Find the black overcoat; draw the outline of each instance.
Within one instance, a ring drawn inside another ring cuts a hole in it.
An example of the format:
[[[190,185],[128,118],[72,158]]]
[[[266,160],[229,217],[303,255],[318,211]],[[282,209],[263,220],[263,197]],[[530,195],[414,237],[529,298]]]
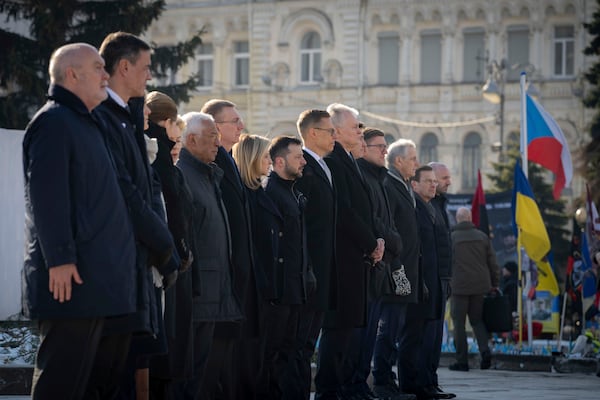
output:
[[[336,249],[338,290],[337,291],[337,309],[326,314],[324,326],[330,328],[348,328],[365,326],[366,318],[368,271],[365,261],[377,247],[377,239],[374,230],[373,210],[369,194],[369,190],[362,178],[356,165],[341,145],[336,142],[333,150],[325,159],[332,173],[338,191],[337,195],[338,215],[336,227]]]
[[[23,272],[23,310],[26,316],[33,319],[74,318],[95,318],[133,313],[136,308],[135,273],[135,246],[132,226],[117,179],[110,155],[96,120],[78,97],[61,86],[51,85],[49,89],[49,100],[36,114],[27,127],[23,142],[23,158],[25,193],[26,250]],[[83,281],[83,285],[73,284],[71,301],[59,303],[48,289],[48,267],[62,265],[74,262]]]
[[[133,225],[136,240],[137,254],[136,270],[137,280],[138,309],[135,315],[125,318],[112,319],[106,327],[107,332],[148,332],[154,334],[158,333],[159,315],[150,265],[154,265],[160,268],[166,265],[174,248],[173,240],[165,221],[153,208],[154,204],[152,173],[147,156],[146,144],[142,131],[138,125],[142,122],[109,96],[96,110],[104,124],[104,133],[116,166],[119,184],[125,199]],[[141,110],[135,114],[141,115]]]
[[[296,186],[307,198],[305,210],[305,215],[307,234],[307,246],[310,263],[316,278],[316,294],[312,298],[316,307],[322,311],[335,309],[337,300],[337,274],[335,252],[335,233],[337,208],[335,183],[331,185],[328,178],[323,169],[310,154],[304,151],[304,157],[307,163],[303,170],[303,176],[297,180]]]
[[[400,235],[402,240],[402,248],[399,254],[395,259],[391,261],[391,268],[396,269],[404,264],[406,275],[411,284],[411,293],[406,296],[389,295],[384,297],[384,301],[414,303],[416,303],[422,300],[423,292],[422,288],[423,282],[423,277],[420,262],[421,243],[415,208],[411,194],[399,176],[392,171],[388,171],[388,175],[384,181],[384,185],[387,191],[396,230]]]
[[[259,333],[259,319],[258,296],[252,251],[253,249],[248,202],[245,187],[241,181],[237,167],[231,155],[221,146],[218,150],[215,162],[223,171],[224,175],[220,185],[223,202],[227,211],[231,235],[232,253],[232,261],[235,272],[233,285],[236,293],[236,297],[240,300],[245,319],[242,325],[242,336],[248,338],[257,337]],[[233,334],[233,327],[227,327],[228,334]]]

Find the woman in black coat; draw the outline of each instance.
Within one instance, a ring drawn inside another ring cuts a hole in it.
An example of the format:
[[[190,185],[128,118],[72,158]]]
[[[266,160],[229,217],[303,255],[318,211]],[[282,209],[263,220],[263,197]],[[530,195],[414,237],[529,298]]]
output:
[[[188,379],[192,377],[193,359],[192,342],[192,285],[189,267],[193,257],[190,247],[189,227],[191,204],[191,195],[181,172],[174,164],[177,160],[181,146],[181,131],[184,126],[182,120],[178,119],[176,105],[170,97],[160,92],[151,92],[146,97],[146,105],[150,111],[146,135],[157,141],[157,154],[151,165],[160,180],[169,229],[173,237],[181,263],[177,268],[179,272],[176,283],[165,291],[165,302],[164,319],[168,350],[167,354],[153,357],[150,363],[151,384],[152,392],[158,394],[168,392],[168,381]]]

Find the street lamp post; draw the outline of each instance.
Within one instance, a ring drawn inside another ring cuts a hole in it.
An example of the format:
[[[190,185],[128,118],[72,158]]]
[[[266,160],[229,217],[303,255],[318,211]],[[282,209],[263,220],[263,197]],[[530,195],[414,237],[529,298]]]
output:
[[[504,163],[504,114],[505,92],[504,94],[506,62],[503,58],[500,63],[494,60],[488,66],[489,77],[488,78],[482,89],[482,95],[484,99],[493,104],[499,104],[500,106],[498,121],[500,133],[498,151],[499,149],[499,161]]]

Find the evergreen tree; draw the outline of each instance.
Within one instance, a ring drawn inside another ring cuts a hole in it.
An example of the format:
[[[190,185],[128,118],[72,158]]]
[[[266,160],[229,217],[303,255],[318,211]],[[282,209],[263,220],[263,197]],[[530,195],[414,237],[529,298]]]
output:
[[[126,31],[140,36],[161,14],[165,6],[165,0],[102,0],[92,1],[70,0],[0,0],[0,13],[5,17],[5,22],[27,22],[29,26],[28,37],[0,27],[0,111],[0,126],[6,128],[23,129],[35,111],[44,103],[49,79],[48,72],[48,64],[52,51],[63,44],[75,42],[86,42],[98,48],[106,34],[117,31]],[[152,43],[154,50],[152,67],[154,78],[161,80],[175,72],[193,56],[195,49],[201,44],[200,31],[187,41],[169,46],[159,47]],[[152,88],[169,94],[176,102],[189,101],[189,91],[196,87],[198,83],[197,76],[192,76],[183,83]]]
[[[596,61],[584,75],[589,84],[589,89],[583,99],[583,104],[588,108],[593,108],[598,110],[591,123],[589,129],[591,136],[591,140],[584,148],[582,152],[581,163],[579,167],[580,172],[584,177],[592,190],[592,196],[597,205],[600,200],[600,190],[596,189],[600,187],[600,174],[598,174],[600,166],[600,88],[599,84],[600,80],[600,61]],[[593,14],[591,22],[583,25],[593,39],[584,50],[584,54],[590,56],[600,56],[600,0],[596,0],[598,6]]]
[[[528,161],[528,179],[550,238],[556,278],[560,281],[564,275],[565,268],[570,249],[569,240],[570,233],[565,227],[568,222],[568,217],[565,213],[565,200],[554,200],[552,192],[553,187],[543,178],[550,173],[537,164]],[[508,141],[505,156],[506,162],[492,163],[495,173],[487,175],[494,185],[492,192],[512,191],[514,184],[514,168],[520,157],[518,137],[513,141]]]

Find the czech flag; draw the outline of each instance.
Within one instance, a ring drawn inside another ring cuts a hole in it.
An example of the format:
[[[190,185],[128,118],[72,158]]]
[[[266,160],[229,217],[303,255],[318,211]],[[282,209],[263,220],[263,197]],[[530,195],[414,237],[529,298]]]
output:
[[[561,129],[554,119],[535,101],[526,93],[527,127],[527,137],[528,159],[552,171],[555,176],[555,182],[553,190],[553,195],[555,199],[559,199],[562,189],[570,184],[573,174],[573,170],[570,152],[568,146],[566,139]]]
[[[513,219],[515,226],[519,228],[518,234],[520,242],[530,258],[536,262],[544,260],[551,248],[550,241],[540,212],[527,179],[524,174],[519,163],[515,164],[513,197],[512,201]]]

